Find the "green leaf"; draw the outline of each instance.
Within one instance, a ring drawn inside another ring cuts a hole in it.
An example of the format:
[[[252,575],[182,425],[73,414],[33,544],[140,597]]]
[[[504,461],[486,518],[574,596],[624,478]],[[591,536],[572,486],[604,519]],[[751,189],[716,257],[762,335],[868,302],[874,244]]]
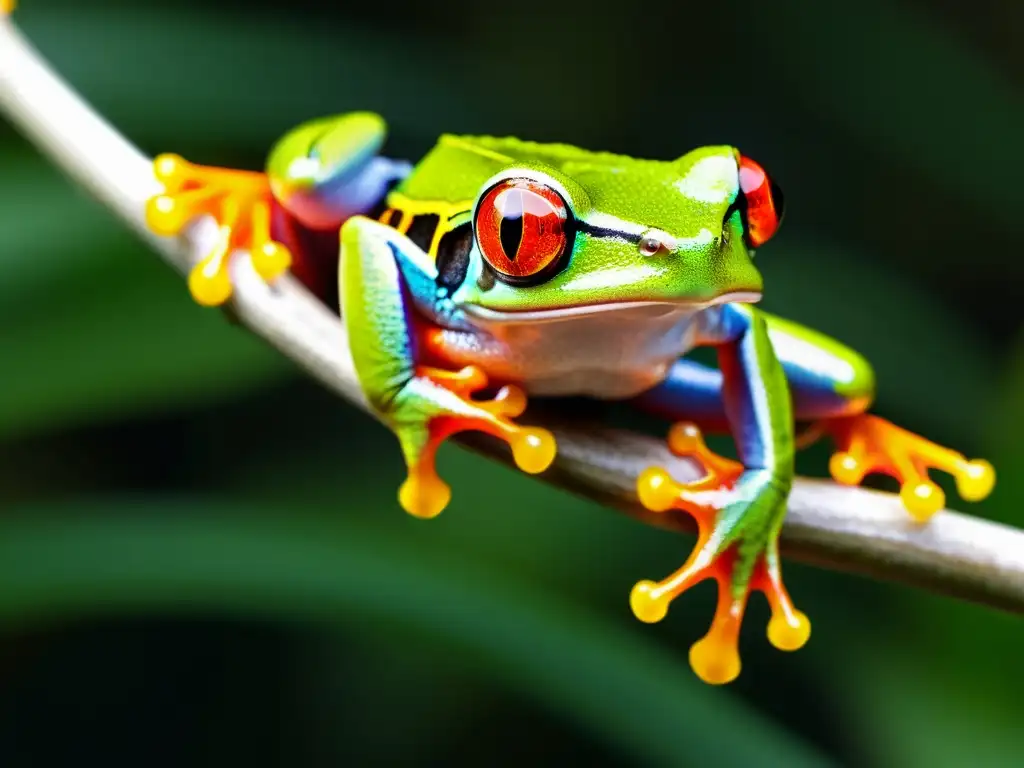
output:
[[[366,622],[431,634],[474,656],[505,684],[569,716],[598,735],[655,764],[706,763],[712,754],[716,766],[824,765],[824,761],[809,748],[782,734],[722,691],[701,686],[672,656],[543,592],[531,592],[465,566],[446,554],[402,547],[393,540],[339,519],[329,523],[292,516],[289,520],[244,516],[241,510],[186,498],[173,503],[137,499],[24,510],[0,520],[0,615],[11,625],[163,609],[180,614],[217,614],[348,625],[357,629]]]

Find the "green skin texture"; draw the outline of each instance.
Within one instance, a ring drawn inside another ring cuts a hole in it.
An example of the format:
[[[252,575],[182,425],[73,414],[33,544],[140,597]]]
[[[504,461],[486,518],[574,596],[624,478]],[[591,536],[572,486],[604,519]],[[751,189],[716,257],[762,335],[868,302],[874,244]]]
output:
[[[556,144],[537,144],[514,139],[444,136],[390,196],[391,206],[438,213],[454,227],[470,219],[479,196],[497,177],[534,175],[561,190],[578,221],[635,232],[653,231],[676,242],[671,258],[650,258],[621,238],[578,233],[568,265],[547,282],[528,287],[495,282],[486,290],[477,283],[484,265],[474,242],[468,275],[450,298],[462,323],[474,324],[474,311],[509,312],[561,310],[620,302],[669,302],[695,305],[698,315],[694,345],[706,344],[734,351],[730,375],[743,377],[736,406],[754,428],[756,448],[741,456],[748,469],[718,507],[715,529],[705,547],[711,557],[738,546],[731,587],[737,599],[747,591],[752,571],[762,555],[769,570],[778,574],[778,538],[794,473],[794,414],[786,371],[775,348],[800,349],[844,363],[847,374],[834,380],[835,394],[850,399],[852,412],[865,409],[873,396],[874,376],[863,358],[828,337],[794,323],[767,315],[748,303],[762,293],[762,279],[744,242],[741,215],[723,216],[738,193],[734,147],[703,147],[672,161],[643,160]],[[410,318],[433,301],[435,269],[432,258],[395,229],[360,215],[342,223],[340,277],[342,304],[355,368],[370,405],[397,435],[408,466],[416,465],[426,449],[431,419],[442,416],[480,416],[473,406],[448,390],[415,375],[416,359]],[[353,166],[379,150],[386,134],[382,119],[359,112],[302,126],[281,139],[269,158],[268,173],[277,198],[314,200],[319,185],[342,168]],[[309,157],[311,140],[320,137],[315,163]],[[725,301],[731,309],[727,319],[715,315]],[[742,304],[729,301],[736,294],[747,295]]]

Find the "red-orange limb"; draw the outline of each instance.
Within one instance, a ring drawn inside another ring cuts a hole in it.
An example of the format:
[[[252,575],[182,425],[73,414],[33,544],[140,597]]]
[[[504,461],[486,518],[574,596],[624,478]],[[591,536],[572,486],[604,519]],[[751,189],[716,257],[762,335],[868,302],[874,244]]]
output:
[[[775,533],[769,536],[762,551],[751,553],[744,550],[742,541],[723,543],[717,529],[719,512],[727,502],[730,491],[744,470],[741,464],[713,453],[708,449],[694,424],[678,424],[669,433],[669,447],[675,454],[693,457],[702,464],[707,474],[699,480],[688,484],[677,483],[661,468],[649,468],[638,479],[638,494],[642,503],[653,512],[664,512],[672,508],[686,511],[694,517],[698,531],[697,542],[686,564],[662,581],[643,580],[635,585],[630,596],[630,606],[639,620],[652,623],[664,618],[672,601],[695,585],[709,578],[715,579],[718,585],[718,599],[715,614],[708,633],[690,648],[690,663],[695,673],[708,684],[729,683],[738,676],[741,666],[738,644],[742,621],[751,589],[766,594],[772,613],[767,636],[774,646],[783,650],[796,650],[806,643],[810,634],[810,623],[806,616],[794,607],[782,581]],[[750,573],[750,557],[755,558]]]
[[[250,252],[253,267],[265,281],[271,282],[291,266],[291,254],[285,246],[272,240],[270,230],[271,189],[265,174],[261,173],[203,166],[190,163],[176,155],[162,154],[154,160],[154,173],[165,189],[147,202],[146,215],[147,224],[157,234],[168,236],[179,234],[187,224],[202,215],[212,215],[218,223],[219,235],[212,249],[194,268],[189,277],[190,290],[196,302],[208,306],[217,306],[228,300],[232,293],[229,261],[233,251],[243,249]]]
[[[818,427],[833,438],[838,450],[830,460],[830,472],[837,483],[857,486],[867,474],[878,473],[889,475],[901,483],[900,496],[908,512],[919,521],[927,520],[946,505],[944,493],[929,477],[928,470],[935,469],[949,473],[954,477],[959,494],[967,501],[977,501],[986,498],[994,487],[995,473],[991,463],[981,459],[969,460],[956,451],[938,445],[874,415],[864,414],[822,422]]]
[[[509,385],[501,388],[491,400],[474,400],[471,395],[487,387],[488,379],[480,368],[468,366],[456,372],[421,366],[416,369],[415,377],[402,392],[394,420],[394,428],[403,446],[409,474],[399,491],[399,499],[403,508],[412,515],[427,518],[437,516],[450,500],[450,488],[437,474],[435,466],[436,450],[451,435],[465,431],[481,431],[503,440],[511,447],[516,464],[521,470],[533,474],[546,470],[555,457],[556,443],[550,432],[540,428],[519,426],[513,422],[526,408],[526,396],[520,388]],[[403,411],[412,414],[403,420]]]

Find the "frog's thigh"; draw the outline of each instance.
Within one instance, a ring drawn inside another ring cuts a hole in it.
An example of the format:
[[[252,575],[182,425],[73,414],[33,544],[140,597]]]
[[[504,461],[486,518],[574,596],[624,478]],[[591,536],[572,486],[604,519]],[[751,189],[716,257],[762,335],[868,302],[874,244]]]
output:
[[[795,419],[805,421],[854,415],[866,411],[873,399],[875,383],[873,370],[864,358],[853,350],[823,334],[790,321],[763,313],[774,350],[784,369],[792,397]],[[722,399],[722,376],[721,371],[684,358],[676,362],[664,382],[638,398],[638,405],[673,419],[691,419],[716,428],[727,421]]]

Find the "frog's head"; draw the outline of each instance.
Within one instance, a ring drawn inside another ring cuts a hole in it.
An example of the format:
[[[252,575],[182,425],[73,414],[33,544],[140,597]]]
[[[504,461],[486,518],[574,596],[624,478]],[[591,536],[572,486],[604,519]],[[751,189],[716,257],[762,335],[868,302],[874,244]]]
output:
[[[607,154],[590,153],[560,145],[531,145],[525,160],[507,165],[483,183],[471,213],[474,237],[467,278],[451,298],[473,316],[494,321],[534,319],[539,321],[637,305],[701,307],[725,301],[757,301],[762,291],[762,278],[752,262],[754,250],[775,234],[783,214],[782,193],[759,166],[731,147],[701,147],[672,162],[643,160]]]

